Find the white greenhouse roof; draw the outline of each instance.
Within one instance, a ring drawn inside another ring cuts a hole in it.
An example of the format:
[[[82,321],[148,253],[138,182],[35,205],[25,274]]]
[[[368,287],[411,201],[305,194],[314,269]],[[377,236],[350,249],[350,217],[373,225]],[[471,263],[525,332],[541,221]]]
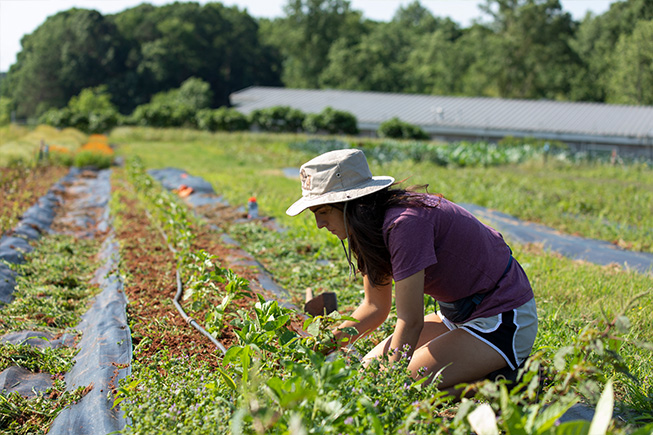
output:
[[[420,126],[425,131],[433,135],[529,135],[579,141],[592,141],[599,137],[623,143],[653,145],[653,106],[634,106],[538,100],[523,100],[479,97],[457,97],[337,90],[312,90],[269,87],[251,87],[231,94],[231,101],[237,110],[245,114],[257,109],[278,106],[289,106],[300,110],[305,113],[320,113],[326,106],[349,112],[356,116],[360,130],[375,130],[384,121],[397,117],[403,121]]]

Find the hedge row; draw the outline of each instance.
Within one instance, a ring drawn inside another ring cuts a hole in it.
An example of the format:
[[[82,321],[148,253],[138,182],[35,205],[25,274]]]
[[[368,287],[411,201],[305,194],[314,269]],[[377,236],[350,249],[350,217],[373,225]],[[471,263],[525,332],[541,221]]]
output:
[[[307,115],[300,111],[286,106],[279,106],[257,110],[247,116],[232,108],[204,109],[196,110],[189,106],[182,105],[149,103],[140,106],[129,116],[122,115],[115,111],[108,110],[103,112],[79,113],[67,107],[51,110],[42,115],[38,122],[60,128],[72,127],[88,133],[105,133],[117,126],[184,127],[212,131],[244,131],[252,128],[272,132],[299,132],[356,135],[358,131],[356,117],[348,112],[340,111],[328,107],[320,113]]]

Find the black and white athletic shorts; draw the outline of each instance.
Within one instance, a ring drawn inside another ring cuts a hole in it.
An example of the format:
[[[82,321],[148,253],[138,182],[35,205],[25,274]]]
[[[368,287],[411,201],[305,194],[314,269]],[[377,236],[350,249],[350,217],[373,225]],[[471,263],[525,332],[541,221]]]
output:
[[[538,323],[535,299],[531,299],[530,301],[515,309],[493,316],[475,319],[459,324],[454,324],[443,316],[441,312],[437,313],[444,323],[450,330],[463,329],[495,349],[504,359],[510,368],[514,370],[530,355],[538,329]]]

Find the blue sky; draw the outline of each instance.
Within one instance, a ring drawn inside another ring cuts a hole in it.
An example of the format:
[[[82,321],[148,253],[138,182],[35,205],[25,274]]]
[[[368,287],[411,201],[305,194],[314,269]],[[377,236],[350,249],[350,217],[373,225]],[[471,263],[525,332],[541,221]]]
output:
[[[160,6],[174,1],[167,0],[0,0],[0,71],[7,71],[16,59],[16,54],[21,50],[20,39],[26,34],[31,33],[50,16],[64,10],[74,7],[99,10],[103,14],[116,13],[145,2]],[[430,9],[434,15],[450,18],[465,27],[471,24],[473,20],[481,18],[481,13],[477,5],[484,4],[485,0],[421,0],[422,5]],[[349,0],[353,9],[361,10],[366,18],[382,21],[389,21],[399,7],[409,4],[413,0]],[[237,6],[242,9],[247,9],[251,16],[273,18],[283,15],[283,7],[288,0],[226,0],[221,3],[230,6]],[[614,1],[604,0],[561,0],[563,9],[571,13],[575,19],[581,20],[588,11],[598,15],[604,13]],[[203,4],[208,0],[198,0]]]

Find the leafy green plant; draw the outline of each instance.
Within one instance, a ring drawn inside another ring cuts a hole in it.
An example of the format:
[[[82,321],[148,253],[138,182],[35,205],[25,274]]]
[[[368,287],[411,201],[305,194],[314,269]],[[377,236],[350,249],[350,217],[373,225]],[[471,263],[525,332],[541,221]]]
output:
[[[198,129],[207,130],[212,132],[217,131],[239,131],[249,129],[250,124],[247,117],[235,109],[226,107],[221,107],[217,109],[203,109],[198,111],[196,115]]]
[[[428,139],[428,135],[418,126],[402,121],[398,118],[395,117],[387,121],[385,121],[379,126],[378,133],[380,137],[400,139],[413,139],[417,140]]]
[[[305,113],[287,106],[277,106],[273,107],[254,110],[250,115],[250,123],[264,131],[277,132],[296,132],[301,130],[305,117]]]
[[[320,113],[307,115],[303,123],[303,129],[310,133],[315,133],[322,132],[330,134],[343,134],[354,135],[358,133],[357,120],[355,116],[351,113],[334,109],[330,107],[325,107]]]
[[[117,109],[111,102],[111,95],[108,93],[106,84],[98,87],[84,89],[78,95],[71,98],[66,107],[59,109],[51,109],[40,116],[39,122],[59,128],[71,127],[87,133],[101,133],[108,132],[118,124],[121,118]]]

